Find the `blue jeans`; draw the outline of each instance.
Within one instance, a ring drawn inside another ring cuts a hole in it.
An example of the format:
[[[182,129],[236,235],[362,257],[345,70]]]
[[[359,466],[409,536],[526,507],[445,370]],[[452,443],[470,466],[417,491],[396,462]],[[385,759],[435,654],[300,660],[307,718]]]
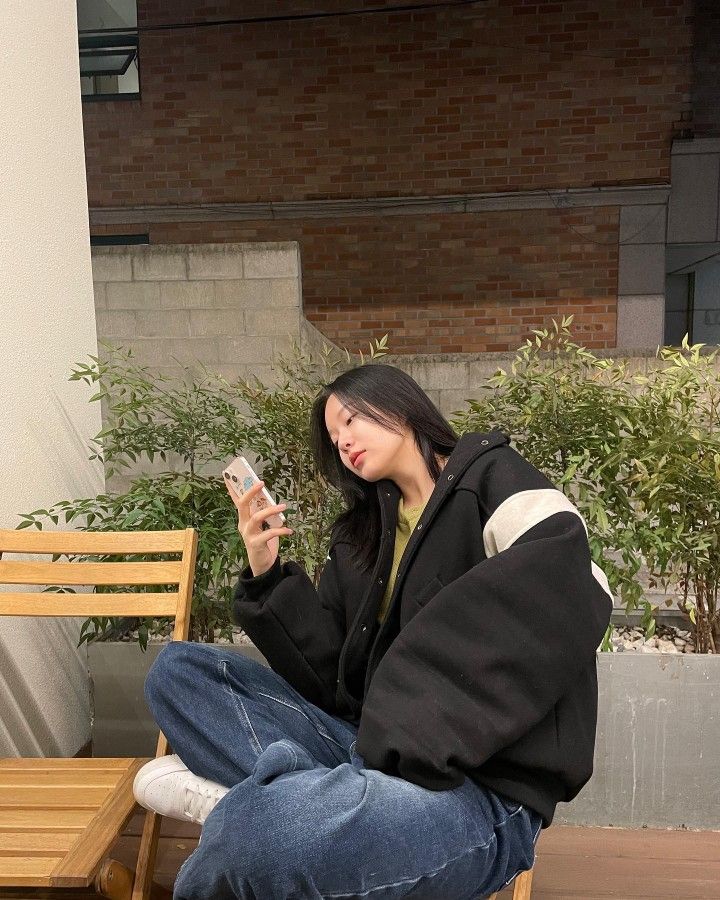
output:
[[[537,814],[466,779],[460,787],[437,792],[366,767],[354,749],[357,728],[309,703],[272,670],[230,649],[176,641],[160,653],[146,681],[146,696],[153,715],[175,751],[192,772],[232,788],[207,817],[198,847],[179,870],[174,893],[176,900],[294,900],[334,898],[414,898],[424,900],[470,900],[493,893],[534,862],[534,844],[542,822]]]

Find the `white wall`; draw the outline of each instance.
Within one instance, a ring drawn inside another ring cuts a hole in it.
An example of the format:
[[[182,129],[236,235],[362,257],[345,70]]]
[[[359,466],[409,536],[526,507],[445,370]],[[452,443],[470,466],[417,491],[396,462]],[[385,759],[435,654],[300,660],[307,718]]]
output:
[[[87,461],[89,440],[100,428],[100,409],[89,401],[90,389],[68,380],[72,364],[97,351],[91,272],[78,61],[75,0],[4,0],[2,11],[4,52],[0,56],[0,82],[4,87],[0,109],[0,171],[3,185],[0,209],[0,381],[2,385],[0,527],[11,528],[19,524],[18,514],[47,506],[59,500],[96,494],[103,486],[101,470]],[[73,621],[0,619],[0,755],[73,755],[89,738],[89,709],[86,664],[76,648],[78,625]]]

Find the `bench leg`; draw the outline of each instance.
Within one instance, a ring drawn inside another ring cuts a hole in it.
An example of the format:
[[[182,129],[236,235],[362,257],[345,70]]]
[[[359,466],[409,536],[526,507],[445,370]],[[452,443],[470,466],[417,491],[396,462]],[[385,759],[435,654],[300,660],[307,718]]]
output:
[[[115,860],[107,859],[102,863],[95,879],[95,892],[108,900],[131,900],[134,877],[132,870]]]
[[[531,890],[533,874],[533,869],[520,873],[516,878],[514,883],[513,900],[530,900],[531,896]]]
[[[95,880],[95,892],[107,900],[131,900],[135,875],[132,870],[116,860],[108,859],[102,863]],[[150,887],[150,900],[172,900],[172,891],[165,888],[153,882]]]
[[[531,890],[533,871],[528,870],[521,873],[515,878],[513,890],[513,900],[531,900]],[[499,893],[494,893],[487,900],[497,900]]]

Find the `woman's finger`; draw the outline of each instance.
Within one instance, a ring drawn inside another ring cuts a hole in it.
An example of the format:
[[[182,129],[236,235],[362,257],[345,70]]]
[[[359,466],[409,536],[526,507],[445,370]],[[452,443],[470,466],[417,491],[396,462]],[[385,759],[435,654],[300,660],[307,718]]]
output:
[[[246,544],[253,548],[260,547],[263,543],[267,543],[274,538],[279,538],[283,536],[289,536],[293,534],[293,530],[284,526],[279,528],[271,528],[261,531],[246,538]]]
[[[264,485],[264,482],[254,483],[252,487],[240,495],[236,491],[229,481],[225,480],[226,488],[239,511],[249,510],[250,501],[260,493]]]
[[[287,503],[283,503],[275,505],[261,508],[251,515],[250,522],[260,524],[261,526],[264,521],[280,512],[283,512],[287,507]]]

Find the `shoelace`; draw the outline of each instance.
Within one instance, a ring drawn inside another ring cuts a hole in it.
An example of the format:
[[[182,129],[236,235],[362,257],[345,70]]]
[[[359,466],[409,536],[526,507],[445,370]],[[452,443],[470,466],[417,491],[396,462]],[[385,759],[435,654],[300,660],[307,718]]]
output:
[[[184,800],[183,809],[184,815],[193,821],[202,824],[215,806],[227,791],[221,788],[214,788],[196,783],[195,785],[186,785],[184,791]]]

